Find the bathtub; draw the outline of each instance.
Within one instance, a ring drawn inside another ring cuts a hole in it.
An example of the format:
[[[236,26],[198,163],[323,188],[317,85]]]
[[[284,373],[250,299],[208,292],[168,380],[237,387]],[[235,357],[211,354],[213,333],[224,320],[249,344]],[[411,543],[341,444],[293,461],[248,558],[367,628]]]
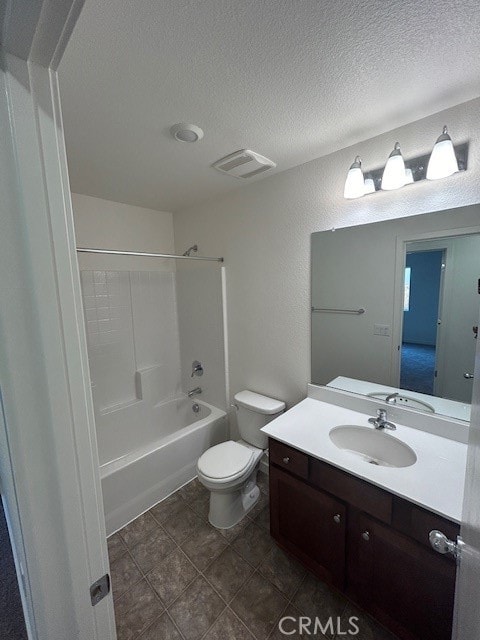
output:
[[[227,439],[227,421],[225,412],[202,401],[183,398],[152,406],[144,420],[138,421],[138,412],[136,421],[130,424],[128,429],[120,429],[113,440],[107,436],[110,443],[107,456],[99,440],[101,463],[100,467],[107,535],[114,533],[184,484],[196,476],[196,461],[206,449]],[[106,431],[111,433],[115,424],[114,412],[110,419],[112,428]],[[201,409],[196,413],[192,410],[195,404]]]

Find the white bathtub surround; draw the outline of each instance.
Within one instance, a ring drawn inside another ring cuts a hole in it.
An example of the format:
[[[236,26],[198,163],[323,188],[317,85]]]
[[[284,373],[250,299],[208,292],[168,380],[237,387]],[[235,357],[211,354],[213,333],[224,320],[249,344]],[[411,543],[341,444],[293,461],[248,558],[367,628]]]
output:
[[[331,389],[326,391],[329,403],[321,399],[324,388],[309,384],[309,397],[262,429],[265,434],[326,462],[434,512],[457,522],[461,523],[467,448],[460,431],[458,440],[444,437],[420,428],[423,420],[428,428],[435,419],[445,423],[446,419],[401,408],[390,409],[383,403],[375,403],[370,399],[347,396],[350,408],[333,403],[334,396]],[[332,429],[344,425],[351,425],[374,429],[367,420],[376,414],[376,407],[387,408],[388,419],[396,424],[396,431],[387,431],[385,435],[398,440],[412,449],[418,460],[409,466],[395,467],[369,464],[359,456],[334,444],[329,434]],[[420,427],[405,426],[413,420],[420,423]],[[452,421],[452,428],[460,427]],[[339,399],[342,392],[336,392]]]
[[[197,271],[185,269],[178,280],[174,271],[125,271],[83,270],[81,274],[91,375],[105,512],[108,534],[123,526],[196,475],[196,462],[204,451],[228,438],[226,413],[214,405],[225,406],[225,362],[223,352],[223,305],[220,269],[205,268]],[[198,414],[191,411],[194,402],[186,399],[185,394],[193,386],[203,387]],[[191,379],[191,362],[200,359],[206,371],[201,378]],[[182,322],[177,313],[177,291],[180,291]],[[183,377],[181,371],[181,352],[183,357]]]
[[[187,261],[179,261],[176,273],[176,287],[180,344],[181,372],[181,386],[185,391],[199,385],[202,389],[202,397],[212,404],[223,409],[227,408],[226,381],[226,365],[224,337],[224,305],[225,301],[222,279],[225,273],[225,267],[213,266],[211,264],[191,263]],[[204,374],[200,377],[191,377],[193,359],[200,361],[204,368]]]
[[[210,447],[224,441],[227,436],[227,422],[225,412],[204,402],[196,401],[201,410],[196,414],[192,409],[194,402],[185,398],[154,406],[151,415],[138,422],[130,422],[130,451],[126,442],[128,434],[124,434],[124,439],[117,448],[129,451],[101,465],[101,474],[107,536],[121,528],[196,476],[196,463],[200,455]]]
[[[118,529],[195,476],[196,461],[206,449],[227,439],[226,412],[204,401],[212,398],[225,407],[225,381],[224,374],[221,273],[207,268],[197,273],[190,270],[183,272],[178,287],[182,293],[182,314],[188,317],[180,323],[177,311],[177,282],[175,271],[81,271],[84,300],[89,356],[105,511],[108,533]],[[186,400],[185,393],[193,386],[202,386],[202,392],[199,413],[192,412],[193,401]],[[201,378],[191,379],[191,361],[199,358],[206,370]],[[182,383],[180,355],[182,351],[185,370]],[[184,340],[181,350],[180,329]]]
[[[175,284],[175,274],[171,272],[146,272],[100,271],[81,271],[91,376],[96,412],[97,427],[101,460],[108,456],[108,441],[102,436],[103,416],[112,410],[146,401],[154,404],[174,399],[181,394],[180,371],[180,341],[178,331]],[[147,398],[139,397],[147,391]],[[137,406],[140,418],[141,407]],[[119,414],[117,420],[122,421]]]

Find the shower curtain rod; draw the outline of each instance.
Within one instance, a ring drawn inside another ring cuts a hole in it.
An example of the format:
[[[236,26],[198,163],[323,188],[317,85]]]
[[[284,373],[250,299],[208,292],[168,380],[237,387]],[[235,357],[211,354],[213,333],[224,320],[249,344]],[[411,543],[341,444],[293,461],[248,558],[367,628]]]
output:
[[[211,261],[224,262],[224,257],[218,257],[191,256],[181,255],[140,252],[131,251],[111,250],[77,247],[76,251],[85,253],[102,254],[116,255],[133,256],[148,257],[165,258],[182,259],[202,261]]]

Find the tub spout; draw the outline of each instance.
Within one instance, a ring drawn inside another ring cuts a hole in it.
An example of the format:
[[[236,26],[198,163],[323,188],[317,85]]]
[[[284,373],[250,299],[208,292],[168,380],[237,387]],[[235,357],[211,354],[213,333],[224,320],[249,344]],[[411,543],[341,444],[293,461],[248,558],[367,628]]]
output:
[[[187,392],[187,396],[190,398],[194,396],[202,393],[202,389],[199,387],[197,387]]]

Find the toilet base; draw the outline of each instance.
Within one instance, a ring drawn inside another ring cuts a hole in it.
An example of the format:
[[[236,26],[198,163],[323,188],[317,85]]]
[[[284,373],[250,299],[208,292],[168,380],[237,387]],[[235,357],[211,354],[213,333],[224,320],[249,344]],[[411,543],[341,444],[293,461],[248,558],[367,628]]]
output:
[[[221,529],[228,529],[239,523],[243,518],[257,503],[260,496],[260,491],[256,483],[256,471],[245,485],[236,490],[224,492],[211,491],[210,498],[209,521],[212,526]]]

